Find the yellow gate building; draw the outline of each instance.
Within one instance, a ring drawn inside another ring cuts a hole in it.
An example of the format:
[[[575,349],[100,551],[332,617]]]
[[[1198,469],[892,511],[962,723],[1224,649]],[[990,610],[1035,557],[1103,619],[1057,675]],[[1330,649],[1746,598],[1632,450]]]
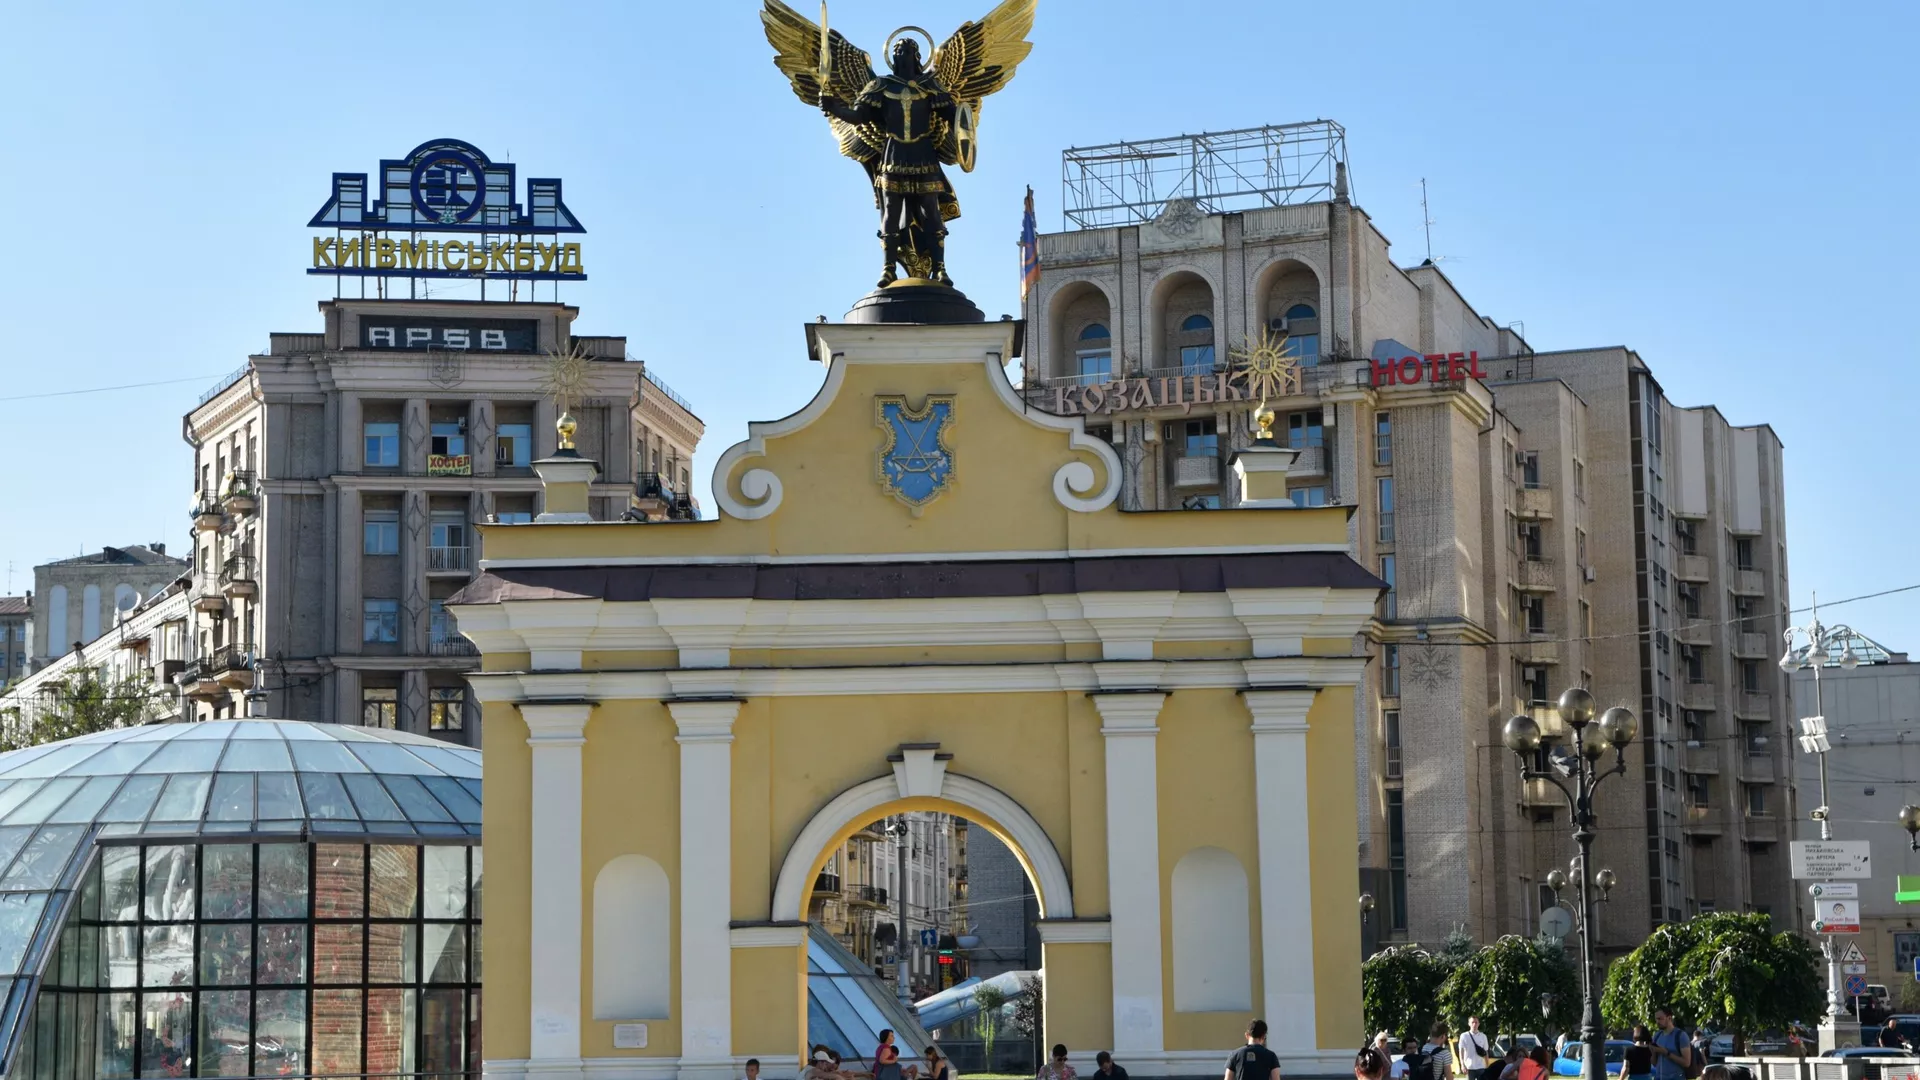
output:
[[[1026,411],[1003,369],[1020,348],[1018,322],[951,326],[811,325],[808,341],[826,376],[815,398],[788,418],[758,424],[718,461],[712,483],[719,520],[646,524],[586,521],[591,462],[562,456],[539,462],[547,510],[535,524],[486,526],[484,572],[449,606],[484,658],[472,682],[484,712],[487,862],[484,1042],[489,1076],[721,1080],[758,1056],[768,1077],[794,1076],[807,1035],[806,920],[809,894],[828,855],[854,831],[902,810],[944,810],[990,829],[1022,859],[1040,900],[1047,1041],[1067,1043],[1078,1063],[1107,1048],[1136,1076],[1217,1074],[1251,1017],[1261,1016],[1290,1075],[1341,1073],[1361,1040],[1353,697],[1363,664],[1351,640],[1373,614],[1382,584],[1349,558],[1347,508],[1293,508],[1284,497],[1292,451],[1263,442],[1233,459],[1241,510],[1122,513],[1120,449],[1085,434],[1082,420]]]

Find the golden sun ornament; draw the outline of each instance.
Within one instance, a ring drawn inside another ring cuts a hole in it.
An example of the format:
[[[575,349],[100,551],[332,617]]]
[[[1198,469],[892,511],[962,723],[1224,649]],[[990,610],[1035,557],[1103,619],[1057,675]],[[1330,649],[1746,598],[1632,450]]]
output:
[[[546,353],[545,368],[540,385],[541,392],[554,400],[560,415],[555,424],[559,437],[559,449],[574,450],[573,435],[577,428],[577,423],[570,413],[569,406],[587,387],[590,358],[577,343],[570,340],[564,351],[548,349]]]
[[[1230,350],[1229,357],[1240,361],[1249,393],[1258,399],[1255,417],[1261,439],[1271,439],[1274,417],[1266,405],[1270,399],[1301,394],[1303,390],[1301,372],[1297,358],[1289,353],[1290,346],[1288,337],[1284,332],[1276,334],[1269,328],[1263,328],[1257,345]]]

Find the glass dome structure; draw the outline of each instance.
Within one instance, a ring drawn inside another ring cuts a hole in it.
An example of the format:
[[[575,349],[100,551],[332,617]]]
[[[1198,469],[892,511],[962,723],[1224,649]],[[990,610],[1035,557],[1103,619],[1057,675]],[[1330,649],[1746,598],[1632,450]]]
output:
[[[251,719],[119,729],[0,755],[0,1073],[10,1080],[98,1080],[152,1076],[479,1075],[480,752],[390,730]]]

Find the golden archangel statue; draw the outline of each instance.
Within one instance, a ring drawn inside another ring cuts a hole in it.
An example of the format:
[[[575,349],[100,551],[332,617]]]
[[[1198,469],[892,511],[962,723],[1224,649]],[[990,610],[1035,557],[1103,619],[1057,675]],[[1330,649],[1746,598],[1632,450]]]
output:
[[[844,155],[863,165],[871,181],[881,218],[884,267],[878,285],[910,284],[951,287],[944,260],[945,221],[959,217],[959,205],[942,165],[973,170],[982,100],[1006,85],[1032,47],[1025,38],[1033,24],[1036,0],[1004,0],[981,20],[967,22],[936,48],[926,30],[905,26],[887,39],[889,73],[876,75],[867,54],[827,27],[824,3],[819,26],[778,0],[765,0],[762,20],[778,66],[802,101],[823,111]],[[915,34],[925,40],[931,55],[924,59]],[[895,267],[904,268],[907,280],[898,279]]]

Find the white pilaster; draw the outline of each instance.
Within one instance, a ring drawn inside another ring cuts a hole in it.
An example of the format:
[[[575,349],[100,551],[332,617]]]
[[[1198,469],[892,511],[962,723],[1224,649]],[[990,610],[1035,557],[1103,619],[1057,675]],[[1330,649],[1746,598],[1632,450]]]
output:
[[[731,730],[742,703],[737,700],[668,701],[680,748],[680,840],[679,859],[681,1010],[682,1052],[678,1075],[683,1080],[729,1080],[733,1075],[731,1027],[731,817]]]
[[[531,783],[531,963],[529,984],[531,1011],[530,1066],[549,1075],[578,1074],[581,1054],[582,844],[582,754],[584,732],[593,704],[584,702],[544,704],[523,703],[518,707],[529,729],[528,745],[532,748]]]
[[[1091,695],[1103,721],[1106,755],[1106,812],[1112,956],[1114,1054],[1118,1057],[1159,1055],[1164,1048],[1161,906],[1157,803],[1156,720],[1167,695],[1158,691]]]
[[[1256,806],[1262,936],[1263,1014],[1270,1027],[1269,1045],[1281,1056],[1316,1049],[1317,1039],[1313,974],[1313,913],[1309,868],[1309,815],[1307,793],[1307,714],[1317,691],[1310,689],[1248,690],[1244,695],[1252,720],[1256,777]]]

